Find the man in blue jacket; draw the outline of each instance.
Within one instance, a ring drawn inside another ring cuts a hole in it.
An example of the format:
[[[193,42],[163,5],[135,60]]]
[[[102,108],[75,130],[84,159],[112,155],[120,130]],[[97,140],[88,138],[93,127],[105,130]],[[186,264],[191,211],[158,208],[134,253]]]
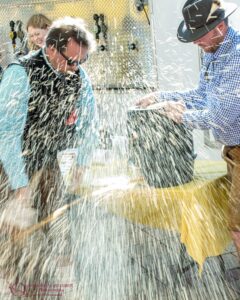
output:
[[[38,221],[43,219],[63,204],[64,186],[57,160],[58,152],[71,147],[78,147],[77,161],[73,177],[74,183],[78,184],[85,169],[90,162],[96,139],[96,107],[90,80],[81,65],[87,60],[89,52],[95,47],[93,36],[86,28],[82,20],[77,18],[65,17],[54,22],[49,30],[44,48],[33,54],[22,58],[19,63],[13,63],[5,70],[0,87],[0,118],[1,122],[0,133],[0,176],[1,184],[0,188],[1,200],[4,202],[10,198],[23,203],[27,203],[37,209]]]

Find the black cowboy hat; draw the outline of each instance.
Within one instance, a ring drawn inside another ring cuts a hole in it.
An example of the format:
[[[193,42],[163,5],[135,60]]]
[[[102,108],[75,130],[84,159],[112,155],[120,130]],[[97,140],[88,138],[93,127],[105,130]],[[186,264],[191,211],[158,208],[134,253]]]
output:
[[[183,7],[182,12],[184,19],[180,24],[178,29],[177,36],[180,41],[185,43],[192,42],[200,38],[216,27],[216,26],[230,15],[237,9],[237,5],[233,3],[226,3],[222,1],[218,0],[188,0]]]

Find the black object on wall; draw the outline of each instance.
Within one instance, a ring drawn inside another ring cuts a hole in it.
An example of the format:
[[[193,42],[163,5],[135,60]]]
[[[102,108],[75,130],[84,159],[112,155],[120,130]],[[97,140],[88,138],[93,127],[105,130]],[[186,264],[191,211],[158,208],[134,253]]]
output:
[[[192,132],[183,125],[177,124],[157,112],[157,110],[143,109],[128,110],[128,119],[127,123],[129,140],[129,160],[138,167],[140,167],[142,173],[149,185],[154,187],[161,188],[181,185],[190,181],[193,179],[194,163],[194,156]]]
[[[10,26],[10,30],[11,28],[9,35],[9,36],[12,41],[12,45],[15,52],[16,44],[17,32],[15,30],[15,23],[12,19],[9,24]]]
[[[105,22],[105,16],[102,14],[99,15],[94,13],[93,18],[95,22],[94,27],[95,37],[98,43],[98,50],[103,51],[107,50],[107,34],[108,28]]]
[[[135,5],[138,11],[143,11],[144,9],[144,5],[148,5],[148,0],[135,0]]]
[[[97,41],[98,41],[100,37],[99,37],[101,30],[101,28],[99,24],[99,16],[98,14],[94,14],[93,17],[93,18],[95,22],[94,27],[95,37]]]

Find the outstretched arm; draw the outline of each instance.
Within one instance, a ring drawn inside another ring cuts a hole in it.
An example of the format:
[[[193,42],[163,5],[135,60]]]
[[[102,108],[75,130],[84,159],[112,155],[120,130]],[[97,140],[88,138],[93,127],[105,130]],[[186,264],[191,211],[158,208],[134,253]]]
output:
[[[0,120],[1,124],[0,129],[0,159],[5,171],[8,176],[10,185],[13,190],[24,187],[28,185],[28,177],[25,171],[25,163],[22,154],[22,136],[26,120],[28,107],[29,85],[27,75],[23,67],[19,65],[12,65],[5,70],[0,86]]]

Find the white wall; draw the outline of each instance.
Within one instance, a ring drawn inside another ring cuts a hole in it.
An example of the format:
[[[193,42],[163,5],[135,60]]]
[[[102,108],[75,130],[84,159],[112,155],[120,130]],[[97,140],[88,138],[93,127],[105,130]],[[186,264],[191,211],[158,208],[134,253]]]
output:
[[[230,24],[239,31],[240,31],[240,0],[235,0],[230,2],[236,3],[239,7],[229,18]],[[228,0],[227,2],[229,2]]]
[[[155,48],[158,71],[159,85],[160,90],[179,90],[191,88],[197,85],[199,72],[199,49],[191,43],[185,43],[179,42],[176,36],[177,30],[182,19],[182,8],[186,0],[150,0],[152,23],[156,49]],[[240,30],[240,8],[230,17],[230,23]],[[240,0],[232,1],[240,6]]]

